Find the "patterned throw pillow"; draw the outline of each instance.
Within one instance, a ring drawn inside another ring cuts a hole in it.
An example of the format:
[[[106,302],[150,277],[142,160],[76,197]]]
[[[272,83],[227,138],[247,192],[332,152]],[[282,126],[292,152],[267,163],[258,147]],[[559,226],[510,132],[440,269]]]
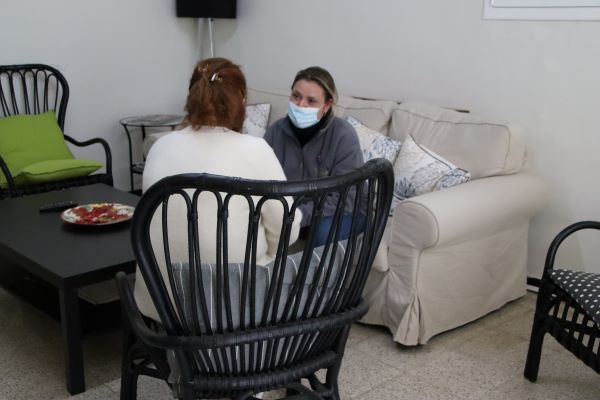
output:
[[[242,133],[252,135],[252,136],[263,137],[266,131],[271,108],[271,104],[267,103],[262,103],[258,104],[246,105],[246,114],[242,129]]]
[[[374,158],[385,158],[393,164],[401,148],[401,142],[392,139],[386,136],[381,133],[371,129],[366,126],[359,120],[352,116],[348,116],[345,120],[353,126],[357,133],[359,140],[361,149],[363,153],[363,158],[365,162]]]
[[[394,174],[395,178],[394,193],[392,204],[392,209],[401,201],[407,198],[435,191],[443,188],[447,188],[467,182],[470,178],[470,173],[457,167],[445,159],[415,142],[413,138],[409,135],[404,142],[397,158],[394,164]]]

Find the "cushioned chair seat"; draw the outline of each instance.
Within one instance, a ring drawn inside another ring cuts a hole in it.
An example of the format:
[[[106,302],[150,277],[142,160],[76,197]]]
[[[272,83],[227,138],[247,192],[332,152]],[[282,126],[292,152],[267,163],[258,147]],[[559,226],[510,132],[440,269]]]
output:
[[[586,312],[599,327],[600,325],[600,275],[593,273],[560,269],[550,271],[550,277],[556,284],[573,298]]]
[[[94,160],[73,159],[46,160],[28,165],[21,169],[19,173],[14,175],[15,184],[19,187],[26,185],[37,184],[75,178],[86,176],[95,171],[102,168],[102,164]],[[7,187],[6,181],[4,187]]]
[[[185,318],[190,324],[197,318],[200,322],[200,332],[207,333],[206,322],[210,322],[211,332],[217,329],[217,278],[217,264],[201,263],[203,288],[206,297],[212,300],[208,309],[209,314],[206,319],[193,315],[192,299],[197,299],[197,310],[202,310],[198,292],[193,297],[188,283],[191,282],[189,264],[185,262],[178,262],[173,264],[173,273],[176,290],[179,298],[183,299]],[[274,262],[268,264],[256,266],[256,282],[254,310],[256,320],[262,320],[269,287],[274,274]],[[325,274],[331,267],[331,278],[327,283],[325,288],[327,292],[316,316],[320,315],[327,301],[331,296],[332,288],[340,268],[345,252],[346,241],[338,243],[336,247],[337,254],[333,258],[333,265],[328,262],[332,259],[330,251],[325,264]],[[314,281],[322,256],[325,247],[321,246],[314,249],[306,274],[305,283],[301,289],[300,308],[304,308]],[[288,257],[283,269],[283,282],[281,294],[281,298],[287,298],[296,279],[303,254],[297,253]],[[243,270],[243,263],[232,263],[227,266],[231,296],[239,299],[242,288]],[[232,301],[231,308],[233,328],[238,330],[240,323],[240,304]],[[316,294],[318,298],[323,288],[323,275],[321,275],[321,282],[317,282],[317,289]],[[246,303],[246,323],[249,323],[250,305]],[[283,307],[278,310],[276,321],[282,319]],[[310,314],[314,311],[315,303],[310,306]],[[272,314],[268,314],[267,320],[272,320]],[[222,309],[222,318],[225,319],[225,311]]]

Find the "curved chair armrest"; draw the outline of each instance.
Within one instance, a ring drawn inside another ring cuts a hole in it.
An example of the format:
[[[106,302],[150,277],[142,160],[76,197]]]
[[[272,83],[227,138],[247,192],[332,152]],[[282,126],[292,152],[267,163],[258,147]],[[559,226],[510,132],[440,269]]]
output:
[[[165,345],[165,341],[169,337],[165,334],[161,334],[154,331],[147,326],[139,309],[135,300],[127,275],[123,272],[118,272],[115,276],[118,291],[122,306],[123,311],[126,315],[130,325],[138,337],[144,342],[153,346],[161,348],[169,348],[170,346]]]
[[[549,270],[553,269],[556,254],[562,242],[571,235],[576,232],[580,230],[587,229],[593,229],[600,230],[600,222],[596,221],[582,221],[571,224],[558,233],[553,240],[550,245],[548,250],[546,259],[544,267],[544,276],[547,275]]]
[[[110,148],[108,144],[105,139],[99,138],[95,138],[84,141],[79,141],[65,134],[64,136],[67,141],[79,147],[90,146],[88,145],[99,144],[104,148],[106,161],[106,174],[110,176],[112,181],[112,156]]]
[[[0,167],[1,173],[5,176],[8,186],[8,190],[9,196],[13,197],[15,196],[17,192],[15,183],[11,173],[8,167],[1,156],[0,157]]]

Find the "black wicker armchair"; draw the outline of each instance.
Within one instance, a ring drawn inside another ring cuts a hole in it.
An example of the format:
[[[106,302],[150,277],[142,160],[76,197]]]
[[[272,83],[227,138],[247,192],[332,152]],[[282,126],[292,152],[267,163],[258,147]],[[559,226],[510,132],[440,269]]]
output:
[[[537,301],[528,353],[524,373],[525,377],[533,383],[537,380],[544,336],[547,332],[554,337],[559,343],[596,372],[600,374],[600,274],[577,271],[566,269],[554,269],[556,253],[564,240],[577,231],[588,229],[600,230],[600,222],[592,221],[583,221],[572,224],[564,229],[555,237],[548,250],[545,266]]]
[[[256,181],[202,174],[185,174],[164,178],[148,189],[137,206],[132,223],[132,242],[138,265],[162,324],[141,315],[125,274],[116,275],[125,317],[125,335],[121,390],[121,399],[136,399],[138,375],[148,375],[167,381],[176,397],[186,399],[211,398],[254,399],[256,393],[285,388],[291,397],[339,399],[337,379],[350,326],[367,312],[367,306],[361,294],[383,233],[390,206],[393,187],[393,173],[389,162],[380,159],[371,161],[359,170],[340,176],[302,182]],[[265,265],[257,264],[256,257],[261,209],[267,201],[281,203],[281,229],[275,259]],[[288,254],[290,234],[298,203],[310,199],[315,205],[304,249],[300,253]],[[331,196],[336,199],[338,205],[325,245],[316,248],[312,243],[321,216],[324,200]],[[201,254],[198,233],[200,224],[212,224],[216,238],[216,262],[206,263],[207,254]],[[231,263],[229,256],[228,230],[241,230],[247,235],[243,262]],[[228,225],[229,207],[237,198],[247,204],[247,226]],[[216,217],[208,221],[199,220],[196,210],[199,197],[208,195],[215,200]],[[176,230],[184,232],[187,239],[184,259],[172,259],[171,238]],[[170,207],[175,200],[185,204],[188,222],[176,227],[169,223]],[[351,207],[352,225],[348,239],[339,240],[342,215]],[[161,239],[152,239],[151,230],[160,227]],[[324,382],[314,373],[326,369]],[[167,267],[168,273],[160,270],[160,263]],[[289,205],[285,198],[296,199]]]
[[[64,125],[69,93],[68,83],[62,74],[55,68],[41,64],[26,64],[22,65],[8,65],[0,66],[0,118],[24,114],[39,114],[54,110],[59,128],[64,131]],[[111,152],[107,142],[99,137],[84,141],[78,141],[64,133],[64,138],[67,142],[80,147],[98,144],[102,145],[105,155],[105,172],[90,175],[34,184],[17,185],[6,163],[0,153],[0,177],[4,177],[6,181],[6,188],[0,187],[0,198],[17,196],[97,183],[113,184]]]

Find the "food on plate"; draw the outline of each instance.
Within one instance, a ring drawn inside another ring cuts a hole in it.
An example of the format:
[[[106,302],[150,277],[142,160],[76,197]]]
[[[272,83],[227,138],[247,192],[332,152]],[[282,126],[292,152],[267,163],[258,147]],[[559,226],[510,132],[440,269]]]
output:
[[[68,222],[84,225],[101,225],[114,223],[130,219],[133,212],[133,207],[120,204],[108,203],[102,203],[98,204],[89,204],[71,208],[63,213],[63,219]]]

